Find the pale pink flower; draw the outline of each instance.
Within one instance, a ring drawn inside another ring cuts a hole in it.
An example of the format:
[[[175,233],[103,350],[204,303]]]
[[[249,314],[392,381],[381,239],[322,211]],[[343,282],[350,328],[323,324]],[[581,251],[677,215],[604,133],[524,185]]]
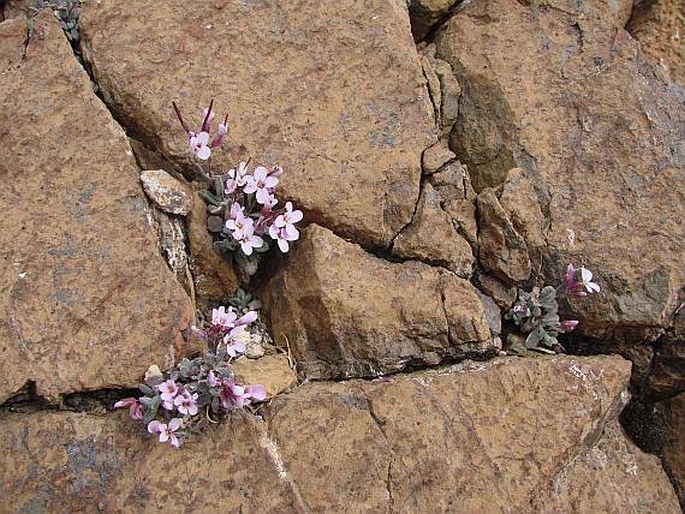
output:
[[[284,170],[279,166],[273,166],[271,170],[269,172],[269,176],[274,177],[278,177],[283,174]]]
[[[220,399],[222,407],[227,410],[234,408],[242,408],[250,396],[245,392],[245,388],[235,383],[234,379],[224,379],[222,383],[222,389],[220,393]]]
[[[249,340],[249,334],[244,326],[237,326],[230,331],[224,338],[223,341],[226,346],[226,351],[228,355],[234,358],[236,357],[238,353],[244,353],[246,348],[246,340]]]
[[[217,387],[221,385],[221,381],[216,377],[216,375],[213,370],[210,370],[207,377],[207,381],[209,386],[212,387]]]
[[[218,129],[217,134],[211,142],[210,147],[213,148],[220,146],[225,138],[228,132],[228,127],[227,118],[227,114],[224,122],[220,124]]]
[[[259,236],[254,234],[254,225],[251,223],[248,225],[246,223],[240,238],[236,238],[236,232],[233,233],[234,237],[240,242],[241,248],[244,254],[248,256],[252,254],[254,248],[260,248],[264,243],[263,239]],[[250,222],[252,222],[251,218]]]
[[[233,169],[229,170],[228,174],[229,178],[226,182],[225,190],[227,194],[231,194],[236,191],[237,188],[243,188],[246,184],[248,180],[248,162],[241,162],[238,167]]]
[[[232,235],[235,240],[239,241],[247,235],[252,235],[254,232],[254,219],[242,215],[238,215],[235,219],[228,219],[225,223],[226,228],[232,231]]]
[[[174,397],[178,394],[179,388],[177,384],[172,380],[170,379],[162,383],[157,386],[158,390],[162,393],[160,398],[164,401],[173,401]]]
[[[168,425],[155,420],[150,422],[147,427],[148,432],[152,434],[159,434],[159,442],[165,442],[170,441],[171,445],[177,448],[180,446],[180,442],[178,438],[174,433],[182,426],[182,420],[178,418],[172,418]]]
[[[582,267],[580,269],[582,281],[582,285],[586,288],[587,292],[590,293],[600,292],[600,287],[597,283],[592,282],[593,274],[590,270]]]
[[[133,398],[126,398],[115,403],[113,407],[116,409],[129,407],[129,417],[135,420],[139,420],[143,419],[144,415],[144,407],[137,399]]]
[[[247,183],[243,190],[246,194],[255,193],[256,191],[256,199],[259,204],[265,204],[269,199],[271,191],[276,187],[280,180],[274,176],[269,176],[267,170],[262,166],[258,166],[255,170],[253,176],[247,178]]]
[[[266,397],[266,390],[264,385],[258,384],[250,385],[245,387],[246,392],[250,397],[250,404],[254,400],[259,401],[263,401]]]
[[[237,319],[237,315],[233,308],[229,306],[228,309],[224,306],[220,306],[212,310],[212,325],[219,325],[228,328],[233,328]]]
[[[289,241],[293,241],[299,239],[299,231],[293,227],[291,234],[287,234],[285,227],[279,229],[274,223],[269,229],[269,234],[273,239],[277,241],[279,248],[283,253],[287,253],[289,250]]]
[[[211,155],[211,150],[208,145],[209,141],[209,134],[203,131],[197,134],[191,133],[192,134],[189,139],[190,148],[196,155],[199,159],[203,160],[207,160]]]
[[[567,320],[562,322],[561,322],[559,326],[559,331],[562,333],[567,333],[572,331],[576,328],[579,323],[579,321],[575,320]]]
[[[196,402],[198,396],[197,392],[192,394],[185,389],[182,394],[178,395],[174,400],[174,404],[178,412],[184,415],[188,415],[193,416],[198,413],[198,408]]]
[[[584,298],[589,295],[583,290],[583,285],[581,282],[577,282],[575,277],[578,270],[571,264],[569,264],[565,276],[565,285],[566,291],[569,296],[574,296],[580,298]]]
[[[277,217],[274,223],[276,227],[285,229],[286,234],[292,236],[296,234],[300,237],[294,224],[302,220],[304,216],[300,210],[293,210],[292,202],[287,202],[285,206],[285,211]],[[297,236],[296,238],[290,240],[296,240]]]

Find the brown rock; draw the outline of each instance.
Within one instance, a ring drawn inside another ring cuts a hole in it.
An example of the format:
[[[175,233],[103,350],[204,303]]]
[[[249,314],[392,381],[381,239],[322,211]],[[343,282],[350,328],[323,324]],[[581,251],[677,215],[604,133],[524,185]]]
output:
[[[3,213],[3,229],[0,235],[2,286],[0,294],[0,375],[0,404],[29,382],[35,382],[37,393],[53,399],[59,395],[80,390],[134,385],[151,362],[171,366],[181,348],[188,349],[181,335],[192,315],[189,300],[159,254],[156,234],[149,222],[149,210],[138,180],[138,174],[126,136],[91,90],[89,78],[79,65],[53,14],[45,11],[34,20],[33,31],[20,67],[10,67],[0,72],[0,176],[6,186],[0,194],[0,209]],[[0,24],[2,44],[23,50],[25,34],[16,34],[16,19]]]
[[[267,412],[270,433],[279,446],[285,467],[298,488],[304,503],[313,511],[416,512],[529,512],[532,499],[553,491],[552,479],[595,445],[607,422],[612,426],[626,398],[630,364],[617,357],[576,358],[559,356],[548,358],[522,359],[499,359],[485,363],[469,363],[448,369],[418,373],[378,382],[321,383],[308,385],[273,401]],[[598,475],[621,488],[623,506],[638,509],[649,486],[656,489],[644,498],[650,501],[661,494],[659,506],[673,505],[674,497],[667,480],[652,457],[644,457],[617,433],[611,444],[622,444],[636,452],[637,475],[626,476],[619,463],[611,463]],[[592,505],[592,485],[575,496],[585,505]]]
[[[490,271],[506,282],[515,283],[527,280],[530,274],[530,260],[526,243],[516,230],[491,188],[487,188],[478,196],[479,244],[479,256],[481,264]]]
[[[341,10],[339,3],[330,0],[313,9],[307,3],[211,3],[199,8],[183,0],[173,0],[162,9],[152,0],[130,4],[109,0],[84,4],[81,22],[85,55],[110,106],[132,131],[142,135],[146,143],[177,163],[188,160],[187,140],[174,118],[171,101],[178,100],[187,116],[195,121],[212,96],[218,113],[230,109],[229,152],[215,152],[212,168],[226,169],[242,157],[253,156],[253,163],[281,164],[285,170],[282,193],[305,211],[308,220],[334,227],[339,233],[366,244],[387,245],[410,220],[419,192],[421,151],[435,142],[430,105],[417,53],[411,37],[406,9],[394,0],[375,0],[373,4],[350,4]]]
[[[514,303],[517,297],[517,291],[516,287],[511,287],[491,276],[481,274],[478,277],[479,286],[481,290],[491,297],[502,311],[508,311]]]
[[[601,296],[572,304],[573,316],[583,321],[578,329],[597,338],[611,338],[625,327],[631,327],[635,341],[653,335],[655,327],[665,327],[677,303],[677,294],[685,282],[685,190],[673,185],[682,183],[685,151],[682,147],[685,92],[658,79],[641,56],[634,40],[616,25],[631,2],[586,2],[575,8],[572,2],[554,2],[550,8],[535,2],[488,0],[470,3],[450,19],[436,37],[437,56],[450,63],[462,90],[459,118],[451,134],[450,147],[468,167],[477,191],[502,185],[511,167],[523,168],[544,202],[541,206],[549,229],[545,235],[548,244],[541,279],[557,284],[569,262],[591,268],[603,290]]]
[[[443,139],[424,151],[422,158],[422,167],[424,175],[431,175],[437,172],[442,166],[455,159],[455,154],[448,148],[447,139]]]
[[[251,359],[245,358],[235,361],[232,366],[236,376],[242,379],[243,383],[254,384],[261,384],[265,386],[267,393],[267,398],[271,398],[297,385],[297,376],[290,366],[286,355],[279,353],[280,354],[266,355],[257,359]]]
[[[148,435],[140,423],[133,422],[123,413],[100,416],[63,412],[37,412],[32,414],[4,415],[1,439],[2,448],[12,448],[12,452],[3,451],[0,455],[0,512],[148,512],[162,510],[172,512],[298,512],[299,504],[287,480],[282,477],[262,423],[249,416],[236,414],[232,419],[197,436],[176,450]]]
[[[207,214],[206,205],[197,192],[194,197],[193,208],[188,217],[187,229],[188,233],[188,245],[190,252],[190,267],[194,282],[194,286],[198,304],[203,309],[215,307],[233,294],[239,285],[239,280],[235,270],[231,263],[225,260],[214,248],[211,234],[207,231]]]
[[[428,181],[440,195],[442,208],[446,211],[462,236],[475,248],[477,243],[476,194],[471,185],[468,169],[458,161],[452,161],[446,165],[439,171],[429,177]]]
[[[524,239],[529,249],[538,249],[544,247],[546,243],[543,233],[545,221],[533,183],[528,178],[524,169],[514,168],[508,172],[499,201],[502,207],[509,217],[515,229]]]
[[[428,80],[429,91],[433,102],[437,124],[440,130],[440,137],[448,136],[458,117],[459,109],[459,101],[462,90],[452,71],[450,64],[435,55],[436,49],[434,44],[430,44],[422,50],[422,64]]]
[[[457,0],[411,0],[409,3],[409,8],[412,32],[416,42],[423,40],[431,29],[442,17],[446,15],[453,4],[457,3]]]
[[[456,231],[449,216],[441,207],[440,197],[430,184],[426,182],[423,187],[416,213],[411,224],[397,236],[393,245],[393,254],[407,258],[415,258],[437,264],[445,267],[463,278],[468,278],[471,273],[474,259],[470,244]]]
[[[193,197],[193,193],[189,186],[185,185],[165,171],[161,169],[159,170],[146,170],[141,172],[140,177],[144,190],[147,195],[154,203],[158,207],[165,212],[172,214],[186,216],[192,208]]]
[[[685,23],[685,0],[653,0],[636,2],[631,18],[626,28],[640,44],[640,48],[656,67],[661,68],[674,82],[685,85],[685,53],[683,49],[683,27]]]
[[[599,512],[616,514],[631,513],[659,513],[670,514],[679,512],[677,499],[672,486],[657,457],[645,453],[631,443],[623,433],[617,421],[609,423],[600,441],[586,452],[571,462],[554,477],[551,488],[547,489],[533,501],[534,512],[546,513],[573,512]]]
[[[662,401],[657,404],[657,408],[663,422],[664,430],[663,446],[661,452],[665,468],[671,477],[680,500],[681,506],[685,506],[685,432],[683,428],[685,424],[685,394],[680,394],[667,400]]]
[[[271,320],[271,330],[277,345],[284,347],[289,343],[296,361],[309,378],[372,376],[401,370],[410,362],[437,363],[446,356],[458,357],[470,353],[484,354],[493,348],[481,301],[471,284],[445,271],[415,262],[391,263],[368,254],[356,245],[345,242],[326,229],[311,224],[302,234],[301,240],[291,251],[286,265],[264,288],[264,301]]]

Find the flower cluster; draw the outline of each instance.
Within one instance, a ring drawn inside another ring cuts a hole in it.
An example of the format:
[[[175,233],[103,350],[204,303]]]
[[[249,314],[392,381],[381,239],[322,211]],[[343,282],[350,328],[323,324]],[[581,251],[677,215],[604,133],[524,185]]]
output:
[[[146,424],[148,432],[158,436],[160,442],[168,442],[176,448],[180,445],[183,437],[188,431],[201,429],[204,425],[234,410],[242,408],[265,399],[267,393],[263,385],[243,385],[234,377],[230,364],[233,358],[245,351],[245,341],[250,339],[246,328],[257,319],[257,313],[252,310],[241,316],[231,307],[213,309],[211,325],[204,330],[193,327],[194,332],[208,343],[209,350],[204,356],[191,359],[184,358],[178,365],[165,375],[155,366],[151,367],[145,377],[145,383],[139,386],[142,396],[138,398],[126,398],[115,403],[114,408],[128,408],[129,416]]]
[[[224,173],[207,175],[212,187],[200,192],[208,205],[208,230],[215,235],[215,246],[225,257],[234,259],[242,271],[249,277],[256,272],[261,255],[276,243],[282,253],[288,252],[291,243],[299,238],[299,231],[294,225],[303,219],[302,212],[293,208],[292,202],[280,204],[275,192],[284,170],[279,166],[267,167],[258,164],[251,171],[249,160]],[[213,149],[221,145],[228,131],[227,116],[219,127],[218,132],[210,141],[211,123],[213,116],[213,100],[203,114],[203,121],[199,132],[191,131],[175,103],[173,105],[179,120],[188,135],[191,150],[202,162],[210,159]]]
[[[559,333],[566,333],[575,329],[580,322],[576,320],[561,321],[558,314],[557,290],[551,286],[547,286],[541,289],[534,287],[531,292],[520,291],[516,302],[505,318],[513,321],[515,325],[519,327],[522,334],[527,334],[525,344],[528,349],[537,349],[544,352],[543,348],[555,350],[561,347],[557,339]],[[560,287],[568,297],[583,298],[600,291],[599,285],[592,281],[593,275],[591,271],[583,267],[577,269],[569,264],[565,277],[564,284]],[[580,280],[576,279],[580,272]]]

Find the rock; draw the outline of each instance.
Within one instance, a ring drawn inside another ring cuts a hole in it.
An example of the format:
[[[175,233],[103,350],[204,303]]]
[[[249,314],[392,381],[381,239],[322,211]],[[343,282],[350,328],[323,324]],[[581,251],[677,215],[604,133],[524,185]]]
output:
[[[431,175],[437,172],[442,166],[455,159],[455,155],[449,148],[447,144],[447,140],[444,139],[424,151],[422,158],[422,167],[424,175]]]
[[[278,346],[285,347],[288,342],[300,369],[310,378],[334,378],[372,376],[402,370],[408,363],[423,363],[436,364],[445,357],[462,357],[468,354],[484,355],[492,350],[492,343],[481,302],[471,284],[445,271],[418,262],[391,263],[368,254],[356,245],[345,242],[322,227],[311,225],[302,232],[301,240],[290,251],[286,265],[265,285],[262,297],[271,323],[271,331]]]
[[[627,439],[623,433],[618,422],[614,421],[608,425],[598,443],[561,470],[553,479],[552,485],[533,501],[533,511],[543,513],[557,513],[571,510],[575,512],[610,512],[614,513],[643,512],[671,514],[679,511],[677,500],[667,476],[661,466],[657,457],[644,453]]]
[[[494,337],[502,333],[502,314],[498,306],[492,298],[478,291],[477,292],[479,297],[483,305],[486,319],[491,332]]]
[[[449,62],[462,90],[459,118],[450,136],[450,146],[460,161],[468,165],[476,191],[502,186],[511,167],[523,168],[539,195],[548,228],[540,279],[557,285],[568,263],[590,267],[602,287],[602,293],[589,301],[573,302],[570,315],[581,320],[579,332],[597,339],[617,339],[630,327],[632,342],[654,338],[668,323],[685,280],[685,225],[685,190],[673,186],[684,181],[685,149],[682,145],[685,91],[661,81],[641,56],[636,42],[618,26],[632,2],[553,2],[549,8],[532,1],[490,0],[470,3],[448,20],[436,38],[437,57]]]
[[[412,32],[414,36],[415,41],[422,41],[437,22],[448,13],[453,4],[457,4],[457,0],[409,0],[409,8]]]
[[[174,274],[176,278],[192,298],[192,290],[188,282],[189,272],[189,265],[187,251],[186,252],[185,232],[183,224],[179,219],[173,218],[161,212],[156,212],[153,216],[155,220],[155,226],[158,232],[161,253],[166,259],[168,266]]]
[[[685,0],[655,0],[636,2],[627,29],[635,39],[639,41],[641,49],[656,67],[660,67],[671,80],[685,86],[685,57],[682,46],[683,30],[683,25],[685,21]]]
[[[528,178],[524,169],[514,168],[508,172],[499,201],[502,207],[510,219],[515,229],[524,239],[528,248],[533,249],[543,248],[546,244],[543,232],[545,221],[533,183]]]
[[[419,194],[421,152],[435,142],[434,121],[417,52],[410,33],[407,9],[395,0],[377,0],[371,12],[366,4],[350,4],[344,9],[331,0],[314,9],[302,3],[275,4],[268,2],[206,4],[200,9],[184,0],[173,0],[161,10],[157,1],[148,0],[131,5],[112,0],[84,4],[80,23],[85,56],[110,107],[132,132],[140,135],[145,143],[190,172],[186,135],[175,121],[171,101],[176,99],[188,117],[195,120],[213,96],[218,114],[230,109],[228,152],[215,151],[211,167],[225,169],[251,155],[253,163],[280,164],[284,169],[281,193],[305,212],[306,220],[335,228],[336,232],[364,244],[387,245],[410,220]]]
[[[475,192],[471,186],[468,169],[458,161],[453,161],[444,166],[441,170],[429,177],[428,181],[441,196],[441,206],[450,217],[461,235],[475,248],[477,244],[476,196]]]
[[[447,268],[463,278],[468,278],[471,274],[474,258],[470,245],[455,229],[451,219],[441,207],[440,197],[429,183],[425,183],[423,187],[416,213],[411,224],[397,236],[393,245],[393,254],[407,258],[416,258],[424,261],[428,261]]]
[[[195,193],[192,210],[187,218],[188,244],[190,255],[189,263],[194,282],[194,286],[198,304],[203,309],[210,309],[223,302],[232,295],[239,285],[239,280],[235,270],[231,263],[225,260],[214,248],[211,234],[207,231],[207,213],[206,206],[199,194]]]
[[[422,54],[422,64],[428,80],[429,90],[433,102],[441,137],[448,136],[458,117],[459,109],[459,101],[462,90],[452,71],[450,64],[443,60],[436,57],[435,53],[436,49],[434,43],[424,48]]]
[[[628,362],[616,357],[579,358],[556,356],[548,358],[498,359],[484,363],[469,363],[446,369],[411,374],[388,381],[309,384],[274,400],[266,411],[270,434],[278,445],[287,473],[297,485],[303,500],[313,511],[346,512],[351,504],[357,512],[532,512],[530,501],[553,490],[553,480],[563,469],[574,466],[575,460],[593,448],[607,424],[613,426],[618,412],[628,397],[625,391],[630,373]],[[661,495],[660,505],[673,505],[674,495],[667,480],[653,458],[641,455],[637,460],[638,474],[626,476],[620,463],[609,463],[601,475],[623,495],[621,504],[637,509],[648,486],[657,487],[645,500]],[[585,487],[575,498],[587,505],[599,483]],[[633,449],[618,432],[615,440]]]
[[[25,55],[20,66],[9,65],[0,72],[0,175],[6,185],[0,194],[0,208],[3,214],[0,303],[0,376],[0,404],[34,381],[37,394],[52,399],[74,391],[134,386],[151,362],[170,367],[181,351],[193,351],[180,334],[187,328],[192,314],[190,301],[158,252],[158,242],[130,148],[125,135],[98,98],[92,93],[89,78],[77,61],[51,12],[43,12],[33,20],[32,38],[25,42],[26,32],[17,32],[20,17],[0,24],[3,55]]]
[[[531,266],[526,243],[516,230],[491,188],[487,188],[478,196],[479,244],[479,257],[482,265],[507,283],[515,283],[527,280],[530,275]]]
[[[665,468],[671,477],[679,497],[681,506],[685,506],[685,433],[682,429],[685,425],[685,394],[680,394],[671,398],[658,403],[657,408],[664,425],[663,444],[661,452]]]
[[[30,414],[4,415],[1,447],[14,449],[0,454],[0,512],[144,512],[160,510],[173,511],[226,512],[297,512],[299,503],[288,481],[283,477],[263,424],[250,416],[237,414],[228,421],[195,437],[176,450],[148,435],[141,423],[130,421],[123,412],[101,416],[64,412],[42,412]]]
[[[517,297],[517,291],[516,287],[508,287],[507,285],[493,277],[482,274],[478,276],[479,287],[482,291],[494,300],[498,307],[504,312],[508,311],[514,303]]]
[[[648,380],[648,387],[651,395],[657,397],[666,397],[677,393],[681,393],[685,391],[685,339],[666,339],[663,343],[659,344],[655,349],[653,361]]]
[[[242,379],[243,383],[264,385],[269,399],[297,385],[297,376],[290,366],[286,355],[281,353],[272,355],[266,355],[258,359],[241,358],[233,363],[233,370],[237,377]]]
[[[172,214],[186,216],[192,208],[193,194],[192,190],[186,185],[177,180],[164,170],[146,170],[141,172],[140,178],[145,192],[155,205],[165,212]]]

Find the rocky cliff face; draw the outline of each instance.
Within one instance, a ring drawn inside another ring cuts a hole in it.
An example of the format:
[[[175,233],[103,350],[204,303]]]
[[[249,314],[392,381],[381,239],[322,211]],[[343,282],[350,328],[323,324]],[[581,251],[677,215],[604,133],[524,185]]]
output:
[[[34,2],[5,1],[0,32],[0,202],[3,214],[0,303],[0,424],[1,455],[0,510],[14,512],[190,510],[264,512],[677,512],[683,489],[682,448],[683,369],[685,100],[676,57],[667,74],[655,60],[666,47],[657,17],[632,13],[632,2],[479,0],[471,2],[375,0],[368,2],[134,2],[101,1],[84,4],[78,26],[80,63],[52,12],[30,10]],[[196,311],[227,299],[241,279],[213,250],[196,175],[170,101],[198,114],[210,97],[230,115],[228,151],[211,163],[222,171],[240,159],[284,166],[285,196],[303,210],[308,226],[286,256],[274,258],[249,285],[262,298],[274,342],[287,353],[304,383],[296,388],[289,360],[276,354],[241,364],[240,374],[267,384],[270,401],[256,415],[237,415],[175,451],[157,444],[117,413],[106,413],[101,400],[137,384],[150,363],[165,367],[198,349],[187,336]],[[581,320],[578,330],[562,341],[570,351],[593,356],[511,356],[502,319],[520,288],[559,282],[568,263],[591,267],[603,290],[588,300],[562,303],[563,315]],[[632,392],[662,429],[656,445],[642,444],[663,461],[633,445],[617,421]]]

